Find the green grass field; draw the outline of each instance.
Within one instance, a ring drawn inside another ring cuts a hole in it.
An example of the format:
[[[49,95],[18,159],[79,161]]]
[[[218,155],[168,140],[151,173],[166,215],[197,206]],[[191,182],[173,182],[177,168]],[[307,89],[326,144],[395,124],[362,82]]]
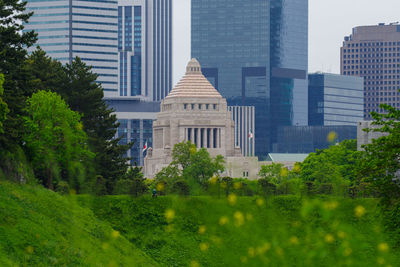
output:
[[[122,236],[107,223],[97,219],[89,209],[82,208],[71,198],[65,197],[40,187],[24,186],[0,182],[0,266],[152,266],[157,265],[154,261]]]
[[[383,232],[379,208],[375,199],[339,199],[327,197],[309,200],[293,196],[275,197],[267,200],[255,197],[239,197],[231,196],[227,198],[201,197],[178,197],[170,196],[154,198],[146,197],[134,199],[128,196],[62,196],[39,187],[13,185],[8,183],[0,183],[0,266],[157,266],[348,266],[400,266],[399,250],[392,248],[390,236]]]

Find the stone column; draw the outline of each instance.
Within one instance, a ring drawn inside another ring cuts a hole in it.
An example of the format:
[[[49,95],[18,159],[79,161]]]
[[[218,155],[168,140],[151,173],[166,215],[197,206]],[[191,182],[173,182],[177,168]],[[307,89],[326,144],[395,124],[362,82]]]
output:
[[[195,128],[197,132],[197,136],[196,145],[197,148],[200,148],[200,136],[201,132],[200,128]]]
[[[190,132],[190,136],[191,134],[190,139],[191,143],[194,144],[194,128],[189,128],[191,129]]]
[[[215,132],[215,136],[214,137],[216,141],[216,148],[219,148],[219,129],[217,128]]]
[[[214,135],[213,137],[214,132],[214,128],[210,128],[210,148],[214,148],[214,137],[213,139]]]
[[[203,147],[206,148],[207,148],[207,128],[203,128]]]

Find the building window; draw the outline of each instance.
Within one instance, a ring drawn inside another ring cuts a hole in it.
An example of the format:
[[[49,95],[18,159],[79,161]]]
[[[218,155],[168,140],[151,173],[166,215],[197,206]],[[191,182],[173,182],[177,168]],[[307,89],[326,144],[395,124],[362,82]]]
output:
[[[186,111],[187,107],[187,104],[184,104],[184,108]]]
[[[215,104],[213,104],[213,109],[216,110],[217,109],[217,105]]]
[[[202,108],[202,104],[199,104],[198,107],[200,111]]]
[[[207,111],[209,108],[209,104],[206,104],[205,107]]]
[[[191,109],[194,110],[194,106],[196,105],[192,104],[191,105]]]

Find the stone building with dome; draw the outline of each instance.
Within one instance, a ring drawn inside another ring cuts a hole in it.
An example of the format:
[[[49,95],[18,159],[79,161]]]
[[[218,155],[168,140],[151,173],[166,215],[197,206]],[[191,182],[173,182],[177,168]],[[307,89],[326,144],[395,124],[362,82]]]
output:
[[[269,163],[258,161],[257,157],[245,157],[242,155],[241,148],[234,145],[235,141],[234,131],[235,127],[232,115],[228,108],[226,99],[215,89],[202,73],[200,64],[196,59],[192,59],[188,64],[186,69],[186,73],[165,99],[161,101],[160,107],[160,111],[157,115],[157,119],[153,124],[153,147],[148,149],[147,154],[144,160],[144,175],[148,178],[152,178],[164,167],[168,166],[172,160],[172,150],[175,144],[188,141],[196,145],[197,148],[206,148],[212,158],[220,154],[225,158],[226,166],[226,170],[224,174],[233,177],[246,177],[252,179],[256,179],[261,165]]]

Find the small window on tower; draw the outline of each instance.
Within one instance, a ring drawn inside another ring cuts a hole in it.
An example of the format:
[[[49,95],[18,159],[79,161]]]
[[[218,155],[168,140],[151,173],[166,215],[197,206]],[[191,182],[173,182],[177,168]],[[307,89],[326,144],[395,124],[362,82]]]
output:
[[[184,108],[186,111],[187,107],[187,104],[184,104]]]
[[[202,104],[199,104],[198,107],[200,111],[202,108]]]
[[[209,104],[206,104],[205,106],[207,111],[209,108]]]
[[[213,109],[216,110],[217,109],[217,105],[215,104],[213,104]]]
[[[193,104],[191,104],[191,109],[194,110],[195,105]]]

